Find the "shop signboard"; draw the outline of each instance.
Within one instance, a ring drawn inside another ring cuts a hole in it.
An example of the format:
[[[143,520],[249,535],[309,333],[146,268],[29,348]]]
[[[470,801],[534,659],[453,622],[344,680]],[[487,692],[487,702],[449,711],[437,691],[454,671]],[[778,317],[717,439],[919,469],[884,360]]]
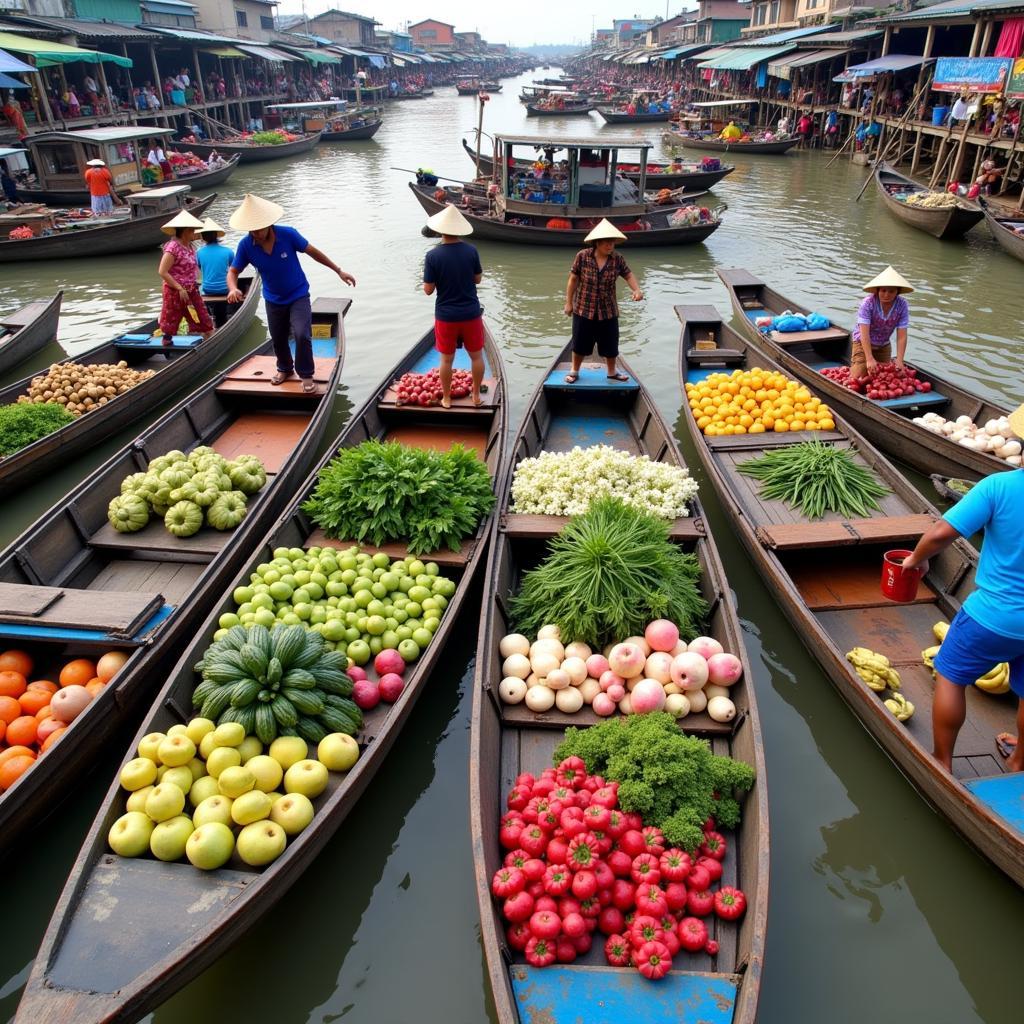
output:
[[[1014,62],[1007,85],[1006,92],[1007,97],[1012,98],[1024,98],[1024,57],[1018,57]]]
[[[1014,61],[1010,58],[982,57],[944,57],[937,60],[935,74],[931,89],[942,92],[997,93],[1002,92]]]

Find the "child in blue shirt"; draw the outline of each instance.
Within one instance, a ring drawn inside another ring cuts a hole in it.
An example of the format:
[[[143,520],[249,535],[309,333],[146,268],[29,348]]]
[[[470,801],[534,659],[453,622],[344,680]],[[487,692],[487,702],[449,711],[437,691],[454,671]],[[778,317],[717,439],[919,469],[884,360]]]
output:
[[[220,243],[219,239],[226,234],[225,230],[210,218],[206,219],[200,234],[205,244],[196,254],[202,277],[201,292],[217,329],[223,326],[235,308],[228,304],[227,272],[235,253],[231,248]]]

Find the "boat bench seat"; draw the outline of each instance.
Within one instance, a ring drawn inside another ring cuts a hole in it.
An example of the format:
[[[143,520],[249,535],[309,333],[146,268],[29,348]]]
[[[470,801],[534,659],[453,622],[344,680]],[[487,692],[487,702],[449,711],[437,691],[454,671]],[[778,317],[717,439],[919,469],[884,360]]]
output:
[[[322,358],[314,354],[314,380],[317,390],[311,395],[302,391],[302,382],[294,376],[276,386],[271,385],[271,380],[276,371],[276,359],[272,356],[253,356],[227,372],[215,389],[218,394],[238,393],[280,397],[311,398],[324,395],[334,369],[336,358]]]
[[[523,539],[546,539],[559,534],[569,522],[569,518],[560,516],[508,513],[501,519],[501,527],[509,537]],[[685,517],[675,519],[670,526],[669,537],[675,542],[694,541],[705,535],[705,527],[702,518]]]
[[[990,809],[1019,831],[1024,832],[1024,776],[1020,773],[1010,773],[989,777],[963,780],[963,785]]]
[[[50,300],[30,302],[20,309],[10,314],[5,318],[0,320],[0,327],[14,331],[22,329],[42,315],[50,304]]]
[[[386,543],[378,547],[369,541],[341,540],[329,538],[322,529],[317,528],[303,541],[303,547],[307,549],[313,547],[331,547],[340,551],[356,545],[369,554],[380,552],[388,555],[392,560],[405,558],[408,554],[407,545],[401,542]],[[459,551],[444,550],[416,555],[424,563],[433,561],[443,568],[451,569],[464,567],[472,557],[479,542],[479,537],[470,537],[463,541]]]
[[[817,342],[838,341],[845,340],[849,335],[849,331],[839,328],[831,327],[824,330],[814,331],[810,330],[789,332],[771,331],[770,336],[775,343],[783,347],[801,344],[812,344]]]
[[[702,364],[707,363],[723,363],[727,365],[742,364],[746,362],[746,353],[737,349],[729,349],[717,348],[715,349],[688,349],[687,354],[688,363]]]
[[[915,540],[934,524],[936,518],[929,514],[913,514],[902,516],[764,525],[757,528],[757,538],[764,547],[779,551]]]
[[[595,390],[599,391],[612,390],[639,390],[639,383],[631,377],[628,381],[618,381],[608,379],[606,367],[584,364],[580,369],[577,381],[573,384],[566,384],[565,377],[571,370],[571,364],[567,362],[559,365],[549,373],[544,382],[544,390],[565,390],[578,391]]]
[[[165,347],[162,343],[162,335],[136,334],[125,334],[116,339],[115,343],[116,347],[133,348],[152,348],[161,349]],[[192,348],[203,340],[201,335],[177,335],[172,337],[172,344],[167,348]]]
[[[939,392],[932,391],[927,393],[916,392],[911,396],[902,396],[898,398],[878,400],[877,404],[883,408],[902,410],[912,410],[923,406],[935,407],[947,405],[951,399]]]

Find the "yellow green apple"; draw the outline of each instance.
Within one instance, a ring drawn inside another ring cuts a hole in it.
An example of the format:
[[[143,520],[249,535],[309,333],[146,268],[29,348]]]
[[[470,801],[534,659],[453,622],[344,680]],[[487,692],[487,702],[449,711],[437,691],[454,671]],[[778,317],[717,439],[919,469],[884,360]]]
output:
[[[206,766],[209,775],[218,778],[225,769],[241,765],[241,758],[237,749],[233,747],[216,747],[209,755],[206,760]]]
[[[135,791],[151,785],[157,780],[157,766],[154,760],[144,757],[139,757],[131,760],[123,766],[120,775],[120,782],[123,788],[129,791]]]
[[[212,821],[199,826],[186,841],[185,854],[194,866],[203,870],[212,870],[223,866],[230,858],[234,848],[234,836],[230,828],[221,822]]]
[[[297,835],[305,829],[313,819],[314,809],[310,799],[301,793],[282,794],[274,801],[270,811],[270,819],[280,825],[289,836]]]
[[[153,821],[158,822],[164,821],[181,814],[185,804],[185,793],[177,786],[172,783],[161,783],[155,786],[146,799],[145,812]]]
[[[214,731],[215,743],[216,747],[237,747],[241,745],[245,738],[245,731],[242,725],[236,722],[228,722],[217,726]]]
[[[308,747],[304,739],[297,737],[279,737],[273,741],[268,752],[281,766],[285,772],[294,764],[308,757]]]
[[[215,795],[219,795],[219,787],[218,780],[211,776],[207,775],[195,781],[192,786],[189,792],[189,799],[193,807],[196,807],[206,799]]]
[[[216,724],[209,719],[203,718],[195,718],[190,721],[186,727],[186,733],[197,747],[201,744],[202,739],[208,734],[214,731]]]
[[[231,817],[235,824],[245,826],[262,820],[268,817],[273,803],[267,793],[254,789],[243,794],[234,800],[231,809]]]
[[[108,842],[112,850],[120,856],[129,857],[137,857],[147,851],[154,824],[143,812],[131,811],[116,820],[108,833]]]
[[[212,731],[203,736],[199,744],[198,750],[200,758],[207,760],[217,744],[216,744],[213,731]]]
[[[215,794],[208,797],[196,806],[193,813],[193,822],[196,827],[212,822],[219,822],[229,826],[232,822],[231,812],[233,801],[229,798],[219,794]]]
[[[263,820],[245,826],[238,835],[236,843],[239,856],[246,864],[256,867],[267,865],[276,859],[285,850],[287,839],[284,829],[278,824],[269,820]]]
[[[355,764],[359,756],[359,746],[353,737],[342,733],[331,733],[324,737],[320,742],[317,749],[317,759],[331,771],[344,772],[350,770]]]
[[[312,799],[324,791],[328,783],[328,768],[317,760],[305,759],[295,763],[286,771],[284,779],[284,788],[286,793],[300,793]]]
[[[256,788],[266,793],[274,792],[281,783],[283,776],[283,770],[280,764],[272,757],[268,755],[260,754],[245,762],[245,767],[253,772],[256,779]]]
[[[176,734],[169,734],[159,745],[157,751],[159,761],[166,766],[173,767],[185,766],[195,757],[196,751],[195,745],[184,732]]]
[[[154,786],[150,785],[138,790],[131,792],[126,801],[126,807],[127,811],[136,811],[145,813],[145,802]]]
[[[188,766],[195,781],[208,775],[205,762],[198,757],[193,757]]]
[[[178,815],[155,825],[150,838],[150,850],[157,859],[168,862],[180,860],[184,855],[187,841],[195,829],[192,819],[185,815]]]
[[[167,735],[168,737],[180,735],[183,736],[187,736],[187,725],[179,723],[170,727],[167,731]]]
[[[237,748],[242,759],[242,763],[245,764],[252,758],[263,753],[263,745],[257,737],[253,736],[246,736],[242,742]]]
[[[220,793],[233,799],[237,798],[253,789],[256,784],[256,777],[253,771],[246,766],[236,765],[224,769],[218,776],[218,783]]]
[[[147,758],[155,762],[159,759],[157,753],[160,743],[166,738],[166,734],[162,732],[153,732],[144,736],[140,741],[138,747],[138,753],[140,757]]]

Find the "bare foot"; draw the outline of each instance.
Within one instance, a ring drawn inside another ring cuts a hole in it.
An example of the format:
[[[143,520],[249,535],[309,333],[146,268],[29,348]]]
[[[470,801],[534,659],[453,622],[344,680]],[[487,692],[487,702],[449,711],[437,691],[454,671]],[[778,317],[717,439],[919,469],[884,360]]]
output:
[[[442,408],[447,409],[451,409],[452,405],[450,397],[442,397],[441,402]]]

